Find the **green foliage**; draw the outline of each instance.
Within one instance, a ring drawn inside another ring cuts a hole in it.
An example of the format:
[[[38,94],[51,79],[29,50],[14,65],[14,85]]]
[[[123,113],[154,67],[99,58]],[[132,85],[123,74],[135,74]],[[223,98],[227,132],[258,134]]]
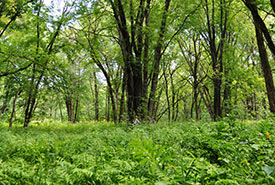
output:
[[[129,127],[123,124],[117,125],[109,123],[82,123],[78,124],[44,123],[31,124],[27,129],[16,127],[9,129],[3,123],[0,127],[0,184],[218,184],[274,184],[275,180],[274,137],[274,119],[255,122],[244,122],[228,119],[216,123],[194,122],[163,124],[140,125],[133,127]]]

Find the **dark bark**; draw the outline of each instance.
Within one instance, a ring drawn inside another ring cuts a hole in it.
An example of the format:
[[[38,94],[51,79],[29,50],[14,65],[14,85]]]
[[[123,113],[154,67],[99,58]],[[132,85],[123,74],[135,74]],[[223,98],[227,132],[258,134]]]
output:
[[[250,11],[252,15],[255,26],[257,43],[259,51],[261,61],[261,65],[263,73],[265,80],[266,87],[268,99],[269,100],[270,110],[273,113],[275,113],[275,91],[271,68],[268,59],[267,53],[264,44],[264,36],[265,38],[268,46],[273,55],[274,58],[275,54],[275,46],[273,42],[269,32],[264,22],[258,13],[257,6],[253,3],[255,3],[255,0],[243,0],[244,3]],[[271,5],[274,11],[275,8],[274,5],[275,4],[273,0],[271,0]]]
[[[254,108],[253,106],[254,110],[256,120],[258,117],[258,108],[257,104],[258,104],[257,100],[257,96],[256,93],[253,93],[253,94]]]
[[[149,58],[150,34],[147,29],[143,28],[149,27],[150,21],[151,0],[140,0],[138,8],[134,8],[132,0],[129,3],[130,12],[129,19],[130,19],[127,23],[123,4],[121,0],[109,1],[109,2],[111,5],[118,28],[119,34],[120,45],[123,57],[126,81],[127,99],[128,119],[130,123],[137,119],[142,120],[146,118],[146,115],[154,114],[155,102],[155,97],[158,80],[159,66],[162,54],[163,43],[163,39],[166,28],[166,19],[168,15],[167,13],[171,0],[166,0],[163,16],[161,23],[158,42],[155,48],[153,71],[151,75],[149,75],[148,68]],[[147,102],[147,96],[149,81],[152,82],[149,102]]]
[[[171,113],[170,104],[169,91],[168,80],[165,74],[164,74],[165,86],[165,92],[167,104],[168,116],[168,120],[170,123],[171,119]],[[163,72],[165,73],[165,71]]]
[[[35,103],[34,93],[35,89],[34,88],[34,84],[36,69],[36,64],[33,64],[32,75],[29,89],[28,90],[28,95],[27,99],[26,104],[25,114],[24,127],[28,127],[28,125],[30,121],[32,114],[32,108],[31,108]]]
[[[110,103],[110,100],[109,93],[106,93],[106,102],[105,113],[106,121],[109,122],[110,118],[110,107],[109,109],[110,105],[109,107]]]
[[[24,124],[23,127],[28,127],[28,125],[32,116],[33,111],[33,107],[35,103],[37,90],[34,85],[35,83],[35,82],[36,64],[34,62],[33,66],[32,73],[29,90],[28,91],[28,95],[26,103],[25,116]],[[36,49],[36,53],[37,55],[39,50],[40,44],[40,28],[39,23],[40,13],[41,9],[42,1],[40,0],[38,7],[37,15],[36,32],[37,36]],[[40,84],[37,84],[37,89],[39,85]]]
[[[149,121],[154,121],[152,122],[157,121],[159,121],[164,114],[166,113],[169,108],[170,107],[165,108],[164,110],[157,114],[156,118],[155,118]],[[185,103],[185,99],[186,97],[182,98],[178,98],[176,102],[173,103],[178,104],[179,104],[180,101],[184,101]]]
[[[122,120],[122,119],[125,109],[125,99],[126,83],[126,78],[124,73],[123,78],[122,86],[121,90],[120,105],[119,121],[120,123]]]
[[[79,103],[79,99],[77,98],[74,109],[74,112],[73,123],[76,123],[78,121],[78,117]]]
[[[218,45],[216,44],[217,40],[218,34],[216,30],[217,29],[215,23],[215,11],[216,9],[214,0],[212,0],[212,12],[210,13],[209,9],[208,2],[209,1],[205,0],[206,5],[205,7],[205,11],[207,19],[207,29],[208,35],[206,39],[209,45],[210,50],[210,54],[212,62],[212,66],[214,74],[213,75],[214,97],[214,101],[213,110],[214,116],[213,118],[216,122],[217,118],[222,117],[221,96],[222,75],[223,69],[223,59],[224,45],[226,37],[227,27],[228,8],[226,4],[225,0],[220,0],[219,11],[220,9],[220,20],[219,24],[220,36],[220,40]]]
[[[157,114],[159,110],[160,100],[163,90],[164,86],[162,86],[157,97],[157,99],[155,107],[153,114],[153,115],[150,119],[154,121],[158,121],[160,119],[157,118]]]
[[[90,38],[88,35],[87,40],[89,45],[89,49],[90,55],[93,60],[98,67],[102,72],[107,82],[108,88],[108,92],[109,92],[112,104],[112,114],[113,120],[116,124],[117,122],[117,111],[118,113],[117,106],[117,102],[115,98],[115,90],[114,90],[111,78],[108,72],[104,67],[101,61],[98,59],[95,48],[94,48]],[[106,63],[108,63],[107,59],[105,59],[106,61]]]
[[[190,114],[190,118],[193,119],[193,115],[194,103],[194,99],[192,97],[191,103]]]
[[[268,30],[266,25],[263,20],[258,13],[257,6],[255,4],[256,1],[254,0],[243,0],[244,3],[250,11],[253,17],[254,23],[255,21],[255,26],[261,31],[265,38],[267,42],[267,44],[270,50],[273,55],[274,58],[275,56],[275,46],[271,36]],[[271,0],[272,3],[271,4],[274,11],[274,4],[273,0]]]
[[[65,103],[66,103],[67,112],[68,120],[69,122],[76,123],[78,120],[78,113],[79,103],[79,99],[73,100],[75,99],[70,96],[67,96],[66,99]]]
[[[5,72],[1,74],[0,73],[0,77],[2,77],[10,75],[15,74],[28,68],[33,64],[31,63],[29,63],[29,64],[25,66],[14,71],[9,72]]]
[[[145,16],[145,11],[144,9],[145,1],[141,0],[137,15],[136,21],[134,22],[132,2],[131,0],[130,5],[130,22],[131,32],[128,31],[126,18],[123,6],[121,0],[113,1],[109,1],[112,7],[113,11],[118,27],[120,40],[120,44],[124,62],[126,82],[127,95],[127,99],[128,119],[131,124],[136,118],[143,119],[144,117],[143,97],[144,93],[143,88],[143,74],[142,76],[143,67],[141,61],[141,54],[143,46],[142,41],[143,33],[141,32]],[[147,6],[145,7],[150,7],[150,0],[147,0]],[[135,58],[132,52],[133,50],[135,53]]]
[[[17,91],[13,101],[13,106],[11,115],[9,121],[9,127],[12,127],[13,119],[13,118],[15,114],[16,102],[18,96],[18,94],[19,96],[22,91],[22,87],[20,87]]]
[[[179,108],[179,103],[176,103],[176,112],[174,120],[174,122],[176,122],[178,118]],[[178,100],[178,96],[177,94],[177,98]]]
[[[199,92],[199,86],[207,76],[201,77],[200,76],[199,71],[200,73],[199,66],[201,58],[202,49],[201,46],[201,42],[199,41],[199,37],[195,35],[194,34],[192,39],[193,43],[193,47],[192,48],[190,44],[189,48],[185,43],[185,45],[179,41],[178,42],[181,52],[188,64],[190,72],[190,74],[193,78],[192,82],[190,79],[189,83],[192,85],[193,91],[192,103],[190,112],[190,116],[192,119],[193,115],[193,111],[195,108],[195,112],[196,120],[198,120],[200,119],[199,114],[199,106],[198,102]],[[191,50],[193,49],[194,51]],[[194,60],[193,58],[194,55]],[[187,51],[187,55],[186,53]]]
[[[201,98],[202,98],[205,105],[207,109],[212,120],[214,120],[214,114],[213,107],[211,103],[211,97],[210,97],[208,88],[205,86],[203,86],[203,87],[199,89],[200,95],[201,93]]]
[[[98,121],[99,115],[97,114],[99,114],[98,99],[98,89],[97,84],[98,82],[97,81],[96,72],[93,72],[94,80],[94,84],[95,98],[94,107],[95,105],[95,121]]]
[[[199,120],[199,113],[198,96],[198,87],[199,83],[198,76],[198,71],[200,56],[200,52],[201,51],[197,51],[197,46],[196,41],[197,40],[193,39],[194,49],[195,55],[195,59],[193,69],[193,79],[194,77],[193,85],[194,101],[196,117],[196,120]],[[198,49],[200,50],[200,48]]]
[[[46,67],[49,61],[48,60],[43,63],[43,67],[37,79],[36,76],[37,70],[37,66],[34,62],[33,66],[32,75],[26,103],[25,115],[24,126],[22,127],[28,127],[29,123],[31,119],[32,118],[36,103],[39,87],[43,78],[47,68]],[[53,46],[58,35],[65,20],[61,19],[49,43],[46,48],[47,50],[47,54],[49,55],[51,54],[53,50]],[[40,47],[40,20],[39,22],[40,17],[40,13],[41,9],[42,1],[40,0],[38,7],[37,16],[36,33],[37,31],[37,42],[36,53],[38,56],[38,52]],[[67,10],[68,9],[64,8],[62,13],[62,17],[64,17]],[[41,60],[37,57],[37,61]]]
[[[144,99],[144,103],[147,103],[148,84],[149,82],[148,72],[149,54],[149,42],[150,37],[148,31],[144,33],[145,37],[144,42],[143,61],[142,59],[143,63],[143,92],[142,96]],[[149,27],[150,21],[150,1],[152,0],[147,0],[147,5],[145,11],[145,23],[146,27]],[[146,112],[145,114],[147,114]]]
[[[140,81],[140,80],[135,81],[134,78],[134,71],[141,70],[142,69],[136,69],[134,70],[133,67],[139,67],[133,65],[134,62],[132,52],[132,45],[130,41],[130,35],[127,28],[127,23],[125,14],[123,6],[121,0],[117,0],[114,2],[110,1],[116,21],[118,26],[120,38],[120,44],[122,52],[124,62],[125,66],[125,70],[127,82],[127,104],[129,121],[132,122],[134,121],[135,115],[137,112],[135,102],[135,95],[139,92],[138,90],[136,94],[135,92],[135,85],[140,88],[140,84],[136,84],[141,82]]]
[[[261,66],[263,73],[264,76],[267,93],[268,98],[269,102],[270,110],[272,113],[275,113],[275,91],[272,73],[270,65],[268,59],[267,53],[265,48],[263,35],[260,29],[258,29],[258,26],[255,26],[257,42],[260,56],[261,62]],[[256,21],[255,23],[257,24]]]
[[[154,111],[155,107],[156,100],[155,98],[158,82],[159,73],[160,63],[162,56],[163,43],[164,35],[166,31],[166,26],[167,22],[168,12],[171,0],[166,0],[165,3],[164,12],[163,12],[161,24],[160,29],[159,36],[156,48],[155,49],[154,61],[152,77],[152,81],[150,93],[149,97],[148,108],[148,113],[149,117],[153,116]]]
[[[270,0],[271,5],[274,13],[275,13],[275,1],[274,0]]]
[[[73,116],[74,114],[74,105],[73,100],[71,95],[66,95],[65,97],[65,101],[67,112],[68,121],[71,122],[73,122],[74,118]]]
[[[10,100],[10,85],[9,84],[4,86],[6,87],[3,89],[7,89],[5,94],[3,104],[1,108],[1,114],[5,113],[7,110],[7,105]]]
[[[21,6],[21,4],[17,2],[18,3],[16,7],[15,6],[15,11],[16,11],[13,16],[12,16],[10,20],[5,26],[1,32],[0,35],[0,39],[1,37],[5,32],[7,29],[17,18],[18,17],[22,14],[24,7],[25,6],[29,3],[33,2],[35,0],[30,0],[28,1],[27,1],[23,4]],[[0,9],[0,18],[2,15],[3,10],[6,5],[6,2],[0,2],[2,3]]]
[[[172,94],[171,100],[172,108],[171,113],[172,113],[171,117],[172,121],[174,121],[176,113],[175,112],[175,107],[176,103],[175,105],[176,95],[176,91],[173,78],[174,71],[172,72],[169,71],[170,75],[171,86]]]

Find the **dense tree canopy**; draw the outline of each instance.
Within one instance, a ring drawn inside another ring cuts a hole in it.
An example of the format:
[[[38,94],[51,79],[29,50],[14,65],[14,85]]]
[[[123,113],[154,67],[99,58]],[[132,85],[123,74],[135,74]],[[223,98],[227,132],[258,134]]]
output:
[[[54,119],[75,122],[82,120],[107,120],[117,122],[126,121],[130,124],[144,121],[153,122],[161,120],[176,121],[192,119],[218,120],[224,117],[241,118],[254,118],[264,117],[275,113],[274,62],[275,51],[274,38],[274,27],[275,5],[273,0],[201,0],[197,1],[183,0],[68,0],[61,1],[29,0],[12,1],[2,0],[0,6],[0,119],[9,120],[11,127],[13,119],[27,127],[32,120]]]

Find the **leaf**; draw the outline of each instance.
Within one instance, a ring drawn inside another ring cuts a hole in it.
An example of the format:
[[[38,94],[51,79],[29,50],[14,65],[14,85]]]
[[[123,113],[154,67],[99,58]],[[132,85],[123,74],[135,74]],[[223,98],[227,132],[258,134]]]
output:
[[[155,184],[157,185],[168,185],[168,183],[164,181],[160,181]]]
[[[266,174],[269,175],[273,172],[275,171],[275,167],[262,167],[262,170],[265,171]]]
[[[253,144],[252,147],[253,148],[257,150],[259,150],[259,145],[255,144]]]
[[[227,163],[228,165],[230,161],[229,160],[225,158],[225,159],[222,160]]]

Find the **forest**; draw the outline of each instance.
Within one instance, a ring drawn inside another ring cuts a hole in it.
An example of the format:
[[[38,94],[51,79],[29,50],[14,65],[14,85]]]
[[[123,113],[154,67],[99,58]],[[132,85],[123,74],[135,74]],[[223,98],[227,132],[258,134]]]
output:
[[[275,61],[275,0],[0,0],[0,185],[13,184],[156,184],[160,185],[173,184],[275,184],[275,89],[274,85]]]

